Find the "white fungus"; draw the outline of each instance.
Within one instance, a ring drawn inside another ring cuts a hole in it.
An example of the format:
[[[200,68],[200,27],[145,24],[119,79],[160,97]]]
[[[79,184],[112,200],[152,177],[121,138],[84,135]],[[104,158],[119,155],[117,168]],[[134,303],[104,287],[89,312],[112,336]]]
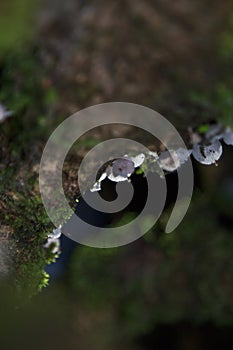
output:
[[[141,166],[143,163],[145,159],[145,154],[141,153],[134,157],[129,157],[130,160],[134,163],[134,167],[136,168]]]
[[[54,254],[58,253],[60,250],[60,242],[59,238],[48,238],[47,242],[44,244],[44,248],[48,248],[47,249],[51,247],[51,245],[53,245],[52,252]]]
[[[227,128],[223,134],[222,137],[223,137],[223,141],[224,141],[226,145],[233,145],[233,133],[231,129],[229,128]]]
[[[101,182],[107,177],[107,173],[105,171],[104,174],[103,172],[98,180],[93,186],[90,190],[92,192],[100,191],[101,189]]]
[[[141,166],[145,159],[145,155],[142,153],[136,156],[132,157],[130,157],[127,155],[121,158],[116,159],[109,165],[104,173],[102,173],[100,177],[90,190],[91,192],[100,191],[101,189],[101,183],[106,177],[110,180],[114,182],[121,182],[129,180],[130,177],[134,172],[137,167]]]
[[[48,234],[49,239],[50,238],[52,238],[56,239],[60,237],[62,233],[61,230],[61,224],[59,227],[53,230],[53,232]]]
[[[140,167],[146,159],[152,162],[151,157],[156,161],[160,169],[168,172],[172,172],[176,170],[189,159],[191,153],[195,159],[202,164],[210,165],[216,163],[222,155],[222,145],[219,140],[223,139],[224,142],[228,145],[233,145],[233,132],[229,127],[225,128],[220,124],[215,124],[210,126],[207,132],[203,135],[198,134],[190,128],[188,129],[191,140],[192,149],[180,148],[167,151],[161,152],[159,156],[157,152],[149,151],[146,158],[146,155],[142,153],[132,157],[125,155],[121,158],[115,159],[107,168],[90,190],[93,192],[101,190],[101,183],[106,177],[114,182],[118,182],[127,181],[134,172],[136,168]],[[210,143],[206,145],[202,143]]]
[[[222,153],[222,147],[221,143],[217,140],[211,144],[207,146],[196,144],[193,147],[193,153],[194,158],[202,164],[210,165],[211,164],[216,164],[216,161],[221,157]]]
[[[48,234],[48,238],[46,243],[44,244],[44,248],[50,248],[52,244],[53,245],[52,252],[54,254],[58,253],[60,250],[60,239],[59,239],[62,233],[61,230],[61,224],[59,227],[53,230],[53,232]]]
[[[223,128],[221,124],[213,124],[215,125],[211,125],[208,130],[204,135],[205,139],[212,143],[213,142],[217,140],[223,139],[222,138],[222,134]]]
[[[161,169],[166,170],[164,171],[172,172],[176,170],[183,164],[187,161],[189,157],[192,152],[192,150],[185,149],[183,148],[178,148],[180,149],[161,152],[160,157],[159,155],[158,163]]]
[[[149,151],[148,155],[149,153],[149,156],[151,156],[157,161],[159,158],[158,153],[156,152]]]
[[[0,122],[2,122],[7,118],[11,116],[12,116],[13,112],[9,111],[4,107],[6,106],[3,106],[0,102]]]
[[[128,179],[132,174],[135,170],[135,166],[133,161],[129,158],[120,158],[113,161],[112,165],[107,168],[108,179],[115,182],[120,182],[128,180]]]

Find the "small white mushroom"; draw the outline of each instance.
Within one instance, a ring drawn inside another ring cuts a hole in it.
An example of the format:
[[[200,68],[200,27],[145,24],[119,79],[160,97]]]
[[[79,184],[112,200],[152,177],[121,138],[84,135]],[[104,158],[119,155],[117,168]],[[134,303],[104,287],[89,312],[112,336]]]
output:
[[[13,112],[9,111],[4,107],[6,106],[3,106],[0,102],[0,122],[2,122],[7,118],[11,116],[12,116]]]
[[[53,232],[48,234],[48,238],[46,243],[44,244],[44,248],[50,248],[51,245],[53,245],[52,252],[54,254],[58,253],[60,250],[60,239],[59,239],[62,233],[61,230],[61,224],[59,227],[53,230]]]
[[[135,169],[136,168],[141,166],[145,159],[145,155],[142,153],[135,156],[131,157],[130,158],[127,154],[121,158],[115,159],[112,163],[112,164],[108,166],[106,170],[100,177],[90,190],[91,192],[100,191],[101,189],[101,183],[106,177],[110,180],[114,182],[121,182],[129,180],[129,177],[134,173]]]
[[[62,233],[61,230],[61,224],[59,227],[53,230],[53,232],[48,234],[48,238],[46,243],[44,244],[44,248],[50,248],[51,245],[53,245],[52,252],[54,254],[58,253],[60,250],[60,239],[59,239]]]
[[[48,248],[46,249],[50,248],[50,247],[53,243],[54,247],[52,249],[52,253],[55,254],[59,252],[60,250],[60,242],[59,238],[48,238],[47,242],[44,244],[44,248]]]
[[[185,149],[183,148],[178,148],[180,149],[161,152],[160,157],[159,155],[158,163],[161,169],[166,170],[164,171],[172,172],[176,170],[183,164],[187,161],[189,157],[192,152],[192,150]]]
[[[135,168],[134,162],[132,160],[124,158],[115,160],[112,164],[112,172],[114,176],[118,176],[119,175],[123,177],[128,177],[134,172]]]
[[[171,150],[170,151],[166,151],[162,152],[161,153],[159,157],[158,163],[161,169],[162,169],[169,172],[175,171],[180,165],[180,162],[175,151]]]
[[[193,147],[193,155],[196,160],[202,164],[206,164],[208,165],[212,164],[216,164],[216,161],[221,157],[222,153],[222,147],[221,143],[217,140],[211,144],[207,146],[196,144]]]
[[[220,124],[215,124],[210,126],[208,131],[205,134],[205,139],[212,143],[213,142],[217,140],[218,140],[222,139],[223,133],[222,135],[223,130],[223,126]]]
[[[56,239],[60,237],[62,233],[61,230],[61,224],[59,227],[53,230],[53,232],[48,234],[48,237],[51,238]]]
[[[188,159],[193,151],[192,149],[180,148],[179,148],[175,151],[177,155],[180,162],[180,164],[184,164]]]
[[[128,179],[132,174],[135,170],[135,163],[129,158],[120,158],[113,161],[112,166],[109,166],[107,170],[108,174],[108,178],[112,181],[116,182],[120,182],[128,180]]]
[[[130,157],[129,160],[130,160],[134,163],[134,167],[136,168],[141,166],[143,163],[145,159],[145,154],[141,153],[134,157]]]
[[[101,189],[101,182],[107,177],[107,173],[105,171],[104,174],[103,172],[98,180],[93,186],[90,190],[92,192],[100,191]]]
[[[229,128],[227,128],[223,134],[222,136],[225,143],[225,144],[229,145],[233,145],[233,133],[231,129]]]
[[[150,151],[148,152],[149,156],[153,156],[151,157],[155,158],[156,162],[159,158],[158,154],[159,153]]]

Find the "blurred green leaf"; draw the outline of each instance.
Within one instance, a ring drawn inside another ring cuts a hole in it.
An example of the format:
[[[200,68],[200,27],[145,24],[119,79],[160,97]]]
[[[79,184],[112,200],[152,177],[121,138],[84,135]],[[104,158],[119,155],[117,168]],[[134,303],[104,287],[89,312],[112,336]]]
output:
[[[0,49],[1,53],[7,50],[16,48],[15,46],[21,45],[23,41],[28,39],[32,36],[35,27],[33,19],[34,12],[37,6],[38,2],[37,0],[1,0],[0,5]]]

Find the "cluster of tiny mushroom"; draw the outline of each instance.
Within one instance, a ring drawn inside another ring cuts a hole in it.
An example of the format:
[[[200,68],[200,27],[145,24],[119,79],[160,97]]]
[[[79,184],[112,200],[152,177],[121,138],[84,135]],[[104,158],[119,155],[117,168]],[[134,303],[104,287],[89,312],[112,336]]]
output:
[[[223,152],[222,141],[227,145],[233,145],[233,131],[228,127],[224,127],[219,124],[208,126],[208,130],[204,133],[200,133],[197,131],[190,129],[188,130],[190,138],[189,147],[187,148],[181,148],[163,151],[158,154],[157,152],[148,151],[148,153],[141,153],[135,156],[123,155],[125,156],[110,161],[95,183],[90,190],[91,192],[100,191],[101,189],[101,182],[107,178],[108,179],[114,182],[130,181],[131,175],[140,168],[142,173],[148,165],[155,164],[157,166],[156,170],[161,177],[176,170],[189,159],[191,155],[201,164],[209,165],[214,164],[216,165]],[[47,248],[53,244],[53,253],[59,252],[60,246],[61,227],[52,230],[54,231],[48,235],[48,240],[44,246]]]
[[[157,166],[161,170],[160,174],[163,178],[164,173],[170,173],[176,170],[190,158],[191,154],[199,163],[207,165],[216,164],[223,152],[222,141],[227,145],[233,145],[233,131],[228,127],[224,127],[220,124],[215,124],[207,127],[206,133],[201,133],[190,128],[188,129],[190,140],[190,147],[174,149],[160,152],[160,153],[148,151],[148,154],[141,153],[135,156],[130,156],[126,155],[110,162],[105,170],[90,190],[91,192],[100,191],[101,189],[101,182],[107,178],[114,182],[130,181],[130,177],[134,173],[136,169],[143,169],[144,162],[156,162]],[[46,248],[53,246],[52,251],[55,254],[59,252],[60,246],[61,226],[60,226],[48,234],[47,241],[44,246]],[[13,112],[8,110],[5,106],[0,103],[0,123],[12,116]]]
[[[217,163],[222,154],[223,149],[220,140],[224,141],[226,145],[233,145],[233,131],[228,127],[224,127],[219,124],[215,124],[208,127],[208,130],[202,135],[196,131],[189,129],[190,143],[190,148],[180,148],[162,152],[159,154],[156,152],[149,151],[147,154],[141,153],[133,157],[126,155],[110,162],[110,163],[90,190],[92,192],[101,190],[101,182],[107,178],[112,181],[117,182],[126,181],[130,181],[130,178],[137,168],[143,167],[143,163],[149,158],[158,165],[159,169],[166,173],[172,172],[176,170],[190,158],[191,154],[199,163],[209,165]]]

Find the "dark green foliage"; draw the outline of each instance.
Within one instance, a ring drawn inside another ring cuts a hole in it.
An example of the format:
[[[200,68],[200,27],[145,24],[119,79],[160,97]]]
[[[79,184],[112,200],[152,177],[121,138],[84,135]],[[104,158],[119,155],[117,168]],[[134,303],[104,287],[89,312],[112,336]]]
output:
[[[191,102],[200,106],[208,110],[213,111],[212,119],[217,118],[218,121],[228,126],[233,126],[233,119],[232,115],[233,107],[233,77],[232,73],[233,67],[233,16],[231,15],[225,27],[225,30],[218,35],[218,44],[216,49],[215,58],[219,68],[216,72],[216,76],[214,78],[215,82],[211,87],[211,89],[207,89],[199,90],[190,94],[190,98]]]
[[[156,229],[152,230],[145,238],[129,246],[107,251],[103,249],[98,250],[84,247],[78,248],[70,266],[70,287],[81,305],[86,305],[87,309],[97,308],[101,312],[111,306],[117,315],[116,321],[121,325],[121,336],[133,337],[147,332],[154,328],[158,323],[173,324],[178,322],[189,321],[198,324],[209,322],[219,325],[232,325],[233,305],[230,297],[231,291],[231,278],[233,271],[232,257],[233,245],[228,230],[223,228],[218,220],[211,200],[199,195],[196,199],[183,222],[175,232],[159,237]]]
[[[30,39],[35,29],[35,24],[33,16],[36,6],[37,8],[38,0],[1,0],[0,7],[0,49],[1,53],[10,49],[15,49],[15,47],[20,47],[26,40]],[[4,33],[4,35],[1,34]]]
[[[54,228],[45,211],[39,194],[38,179],[39,162],[44,143],[51,127],[51,120],[44,117],[51,109],[51,93],[55,96],[53,87],[44,89],[41,82],[45,73],[40,67],[36,53],[19,51],[7,55],[1,67],[0,100],[13,111],[14,115],[1,125],[1,158],[5,160],[0,169],[0,178],[1,208],[0,219],[12,247],[11,252],[13,256],[13,273],[16,281],[17,287],[25,296],[35,294],[39,289],[47,284],[48,278],[44,271],[44,266],[55,259],[54,254],[44,249],[43,245],[46,241],[46,234]]]

